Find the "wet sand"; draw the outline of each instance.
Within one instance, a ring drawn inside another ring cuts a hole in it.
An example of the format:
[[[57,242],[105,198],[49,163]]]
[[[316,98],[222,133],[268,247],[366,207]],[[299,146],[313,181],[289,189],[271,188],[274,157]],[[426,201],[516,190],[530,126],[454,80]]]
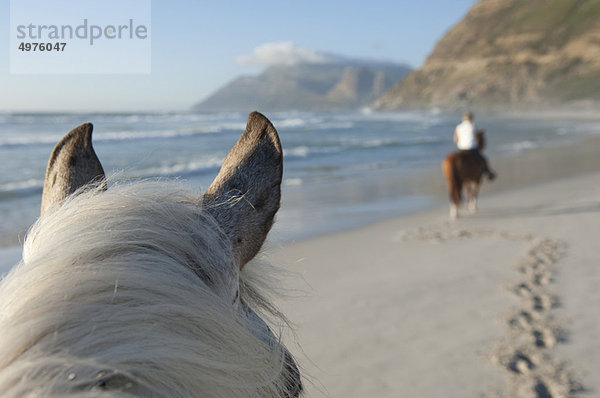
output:
[[[590,137],[577,145],[532,150],[511,158],[489,160],[500,177],[492,184],[483,185],[479,213],[449,223],[445,186],[437,164],[424,171],[419,178],[409,181],[412,192],[431,195],[439,205],[431,210],[390,219],[354,229],[316,237],[283,245],[275,230],[264,254],[271,262],[292,272],[283,287],[292,297],[278,303],[296,327],[298,345],[289,345],[303,367],[308,397],[396,397],[400,396],[497,397],[591,397],[600,394],[600,277],[600,257],[597,245],[600,228],[600,137]],[[5,273],[21,254],[18,247],[0,250],[0,273]]]
[[[511,159],[491,159],[500,177],[481,194],[479,212],[449,222],[447,204],[428,211],[382,221],[360,228],[279,246],[272,244],[266,255],[271,262],[293,272],[284,285],[294,298],[281,301],[281,307],[296,326],[298,345],[290,347],[304,367],[309,397],[355,397],[442,396],[453,397],[596,397],[600,392],[600,276],[600,253],[597,249],[600,226],[600,138],[591,137],[580,145],[536,150]],[[444,181],[431,170],[428,187],[441,198],[445,197]]]

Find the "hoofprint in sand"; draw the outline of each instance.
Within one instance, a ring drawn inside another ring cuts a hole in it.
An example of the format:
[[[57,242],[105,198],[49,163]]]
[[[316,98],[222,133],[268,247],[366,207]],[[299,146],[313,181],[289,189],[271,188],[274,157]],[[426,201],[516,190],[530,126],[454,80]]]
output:
[[[479,214],[448,223],[446,208],[381,222],[362,228],[296,243],[270,252],[270,260],[298,271],[305,281],[287,285],[297,298],[286,301],[284,311],[295,321],[303,352],[296,352],[304,360],[305,374],[312,375],[307,396],[354,397],[442,396],[450,397],[592,397],[600,393],[600,256],[597,243],[600,232],[600,172],[482,197]]]

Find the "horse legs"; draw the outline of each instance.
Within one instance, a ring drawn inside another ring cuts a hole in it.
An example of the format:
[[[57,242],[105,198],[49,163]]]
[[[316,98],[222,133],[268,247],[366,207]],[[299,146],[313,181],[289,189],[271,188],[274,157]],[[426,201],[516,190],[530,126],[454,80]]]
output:
[[[468,212],[470,213],[474,212],[472,210],[472,182],[468,182],[465,184],[466,200],[466,207]]]
[[[455,220],[458,216],[458,208],[461,202],[462,181],[458,177],[455,170],[453,165],[453,161],[456,155],[452,154],[447,156],[442,163],[442,170],[447,182],[449,192],[450,202],[450,219]]]
[[[475,182],[472,182],[467,185],[467,193],[468,197],[467,208],[470,213],[473,214],[477,212],[477,202],[479,187],[479,183]]]
[[[456,220],[458,217],[458,207],[455,203],[451,203],[450,206],[450,211],[449,216],[451,220]]]
[[[458,212],[461,203],[461,199],[462,185],[459,181],[455,180],[451,188],[450,197],[451,201],[450,208],[450,219],[453,220],[457,219],[459,215]]]

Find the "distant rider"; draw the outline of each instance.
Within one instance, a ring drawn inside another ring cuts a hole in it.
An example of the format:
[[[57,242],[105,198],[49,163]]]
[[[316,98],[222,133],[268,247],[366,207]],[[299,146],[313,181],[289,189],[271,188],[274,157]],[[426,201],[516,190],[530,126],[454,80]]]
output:
[[[470,112],[465,112],[461,123],[456,126],[454,134],[454,140],[459,150],[472,151],[479,156],[484,165],[484,172],[491,181],[495,178],[495,174],[489,169],[486,158],[483,155],[478,149],[478,145],[476,135],[476,128],[473,120],[475,116]]]

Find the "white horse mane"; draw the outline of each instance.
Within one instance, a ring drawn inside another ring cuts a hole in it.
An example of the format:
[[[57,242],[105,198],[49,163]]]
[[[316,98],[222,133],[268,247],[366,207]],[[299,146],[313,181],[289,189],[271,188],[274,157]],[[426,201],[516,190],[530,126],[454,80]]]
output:
[[[46,211],[30,230],[25,242],[22,259],[0,283],[0,389],[3,397],[94,397],[98,396],[191,397],[269,397],[287,395],[287,380],[293,376],[287,366],[285,349],[244,311],[246,303],[267,313],[270,308],[245,275],[249,266],[240,274],[233,262],[231,245],[217,223],[199,203],[200,194],[185,191],[178,183],[145,183],[118,185],[104,192],[101,187],[87,187]]]

